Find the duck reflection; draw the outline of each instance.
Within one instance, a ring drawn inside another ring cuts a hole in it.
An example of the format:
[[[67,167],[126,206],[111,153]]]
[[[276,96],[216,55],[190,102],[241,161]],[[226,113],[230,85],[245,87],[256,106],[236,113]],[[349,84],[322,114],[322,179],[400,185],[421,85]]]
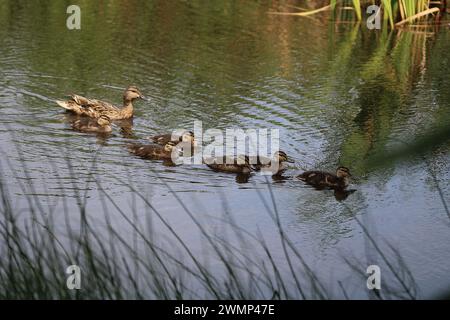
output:
[[[248,183],[250,175],[249,173],[238,173],[236,176],[236,182],[239,184]]]
[[[133,118],[128,118],[130,119],[126,119],[118,120],[114,121],[114,124],[118,126],[120,128],[120,132],[123,137],[123,138],[132,139],[136,139],[136,136],[134,135],[133,128]]]
[[[355,189],[348,190],[342,189],[335,189],[334,191],[334,195],[337,201],[343,201],[347,199],[349,195],[355,192],[357,190]]]
[[[173,167],[178,166],[170,159],[164,159],[162,163],[163,165],[164,166],[169,167]]]
[[[293,178],[289,176],[285,176],[282,174],[275,174],[277,175],[272,175],[272,179],[274,183],[283,183],[287,181],[287,180],[291,180]]]

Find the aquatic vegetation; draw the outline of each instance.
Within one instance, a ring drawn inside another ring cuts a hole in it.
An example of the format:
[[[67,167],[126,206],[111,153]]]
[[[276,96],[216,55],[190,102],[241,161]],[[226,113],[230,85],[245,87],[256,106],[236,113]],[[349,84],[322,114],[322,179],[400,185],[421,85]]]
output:
[[[333,11],[334,15],[340,17],[340,19],[347,19],[350,17],[346,14],[350,10],[354,12],[354,18],[359,21],[363,19],[363,12],[369,5],[376,4],[380,6],[384,20],[389,22],[391,28],[398,27],[404,24],[415,22],[421,18],[435,15],[446,8],[446,1],[414,0],[381,0],[381,2],[372,0],[367,1],[353,0],[330,0],[330,4],[321,8],[310,10],[305,10],[301,12],[269,12],[272,14],[307,16],[321,12],[329,11]]]

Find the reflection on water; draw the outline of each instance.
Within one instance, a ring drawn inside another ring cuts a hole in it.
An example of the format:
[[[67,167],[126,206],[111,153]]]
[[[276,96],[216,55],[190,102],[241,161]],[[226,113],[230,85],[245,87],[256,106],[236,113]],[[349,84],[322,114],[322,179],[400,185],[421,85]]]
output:
[[[66,10],[64,3],[49,1],[6,1],[0,3],[0,142],[4,180],[11,182],[16,201],[27,207],[23,192],[12,182],[17,178],[34,183],[36,193],[47,205],[61,205],[59,198],[72,199],[77,192],[87,192],[95,213],[101,206],[93,178],[99,178],[109,195],[126,204],[132,195],[115,178],[129,182],[145,190],[149,201],[171,219],[173,226],[199,255],[203,250],[190,228],[185,227],[187,218],[174,203],[166,184],[183,197],[183,203],[210,224],[219,228],[224,197],[228,208],[238,216],[240,226],[251,232],[260,231],[275,250],[279,250],[272,221],[261,198],[268,200],[268,185],[273,192],[285,231],[302,252],[319,276],[331,287],[348,280],[351,270],[342,263],[341,255],[351,253],[365,263],[377,263],[381,258],[370,246],[354,218],[359,217],[376,239],[387,240],[398,247],[416,278],[425,297],[448,287],[449,235],[445,212],[433,181],[428,178],[429,166],[421,159],[412,159],[408,164],[377,171],[368,170],[364,164],[374,155],[404,140],[419,136],[426,130],[449,123],[450,83],[450,32],[446,30],[374,32],[350,25],[330,27],[314,20],[266,15],[271,5],[264,2],[196,2],[154,1],[142,3],[136,0],[117,3],[83,2],[82,30],[70,31],[65,28]],[[192,129],[194,120],[201,120],[205,128],[269,128],[280,128],[281,149],[296,160],[281,177],[239,176],[213,172],[205,166],[175,166],[157,161],[145,161],[129,154],[125,144],[179,128]],[[123,87],[136,84],[150,100],[135,103],[135,119],[114,122],[112,135],[102,136],[73,132],[69,126],[76,119],[62,112],[53,101],[74,92],[118,104]],[[292,178],[303,170],[316,169],[331,170],[345,164],[358,178],[349,192],[317,191]],[[445,196],[449,191],[448,147],[427,156]],[[356,289],[355,297],[367,297],[364,289]],[[6,160],[13,169],[5,171]]]
[[[356,191],[356,189],[345,190],[341,189],[335,189],[334,191],[334,195],[336,199],[336,200],[341,201],[346,200],[348,196]]]

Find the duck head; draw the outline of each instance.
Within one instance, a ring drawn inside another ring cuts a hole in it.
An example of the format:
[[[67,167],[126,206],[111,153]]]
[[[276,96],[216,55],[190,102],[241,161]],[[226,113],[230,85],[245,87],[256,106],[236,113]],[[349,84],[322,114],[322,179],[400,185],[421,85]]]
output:
[[[165,152],[171,153],[177,145],[175,142],[171,141],[169,141],[169,142],[165,144],[164,149]]]
[[[337,168],[336,172],[336,176],[339,178],[343,179],[345,187],[349,185],[350,181],[349,182],[351,175],[349,169],[346,167],[341,166]]]
[[[180,137],[180,142],[188,143],[192,145],[197,146],[197,141],[195,140],[194,133],[191,131],[185,131]]]
[[[344,178],[351,177],[351,175],[349,169],[346,167],[341,166],[337,168],[336,172],[336,176],[340,178]]]
[[[190,142],[194,141],[194,133],[191,131],[185,131],[180,137],[180,142]]]
[[[289,158],[285,152],[280,150],[280,151],[275,152],[274,157],[275,161],[279,163],[286,162],[293,163],[294,161],[293,159]]]
[[[123,97],[125,102],[131,102],[136,99],[140,98],[145,100],[146,99],[142,94],[138,88],[134,86],[129,86],[125,91]]]

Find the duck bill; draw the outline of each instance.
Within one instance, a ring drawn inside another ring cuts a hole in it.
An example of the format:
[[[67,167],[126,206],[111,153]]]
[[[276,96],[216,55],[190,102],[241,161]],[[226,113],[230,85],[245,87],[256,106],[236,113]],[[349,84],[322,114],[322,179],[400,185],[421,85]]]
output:
[[[149,101],[149,100],[146,96],[140,95],[139,98],[145,101]]]
[[[287,158],[286,162],[290,163],[294,163],[295,162],[294,159],[290,158]]]

